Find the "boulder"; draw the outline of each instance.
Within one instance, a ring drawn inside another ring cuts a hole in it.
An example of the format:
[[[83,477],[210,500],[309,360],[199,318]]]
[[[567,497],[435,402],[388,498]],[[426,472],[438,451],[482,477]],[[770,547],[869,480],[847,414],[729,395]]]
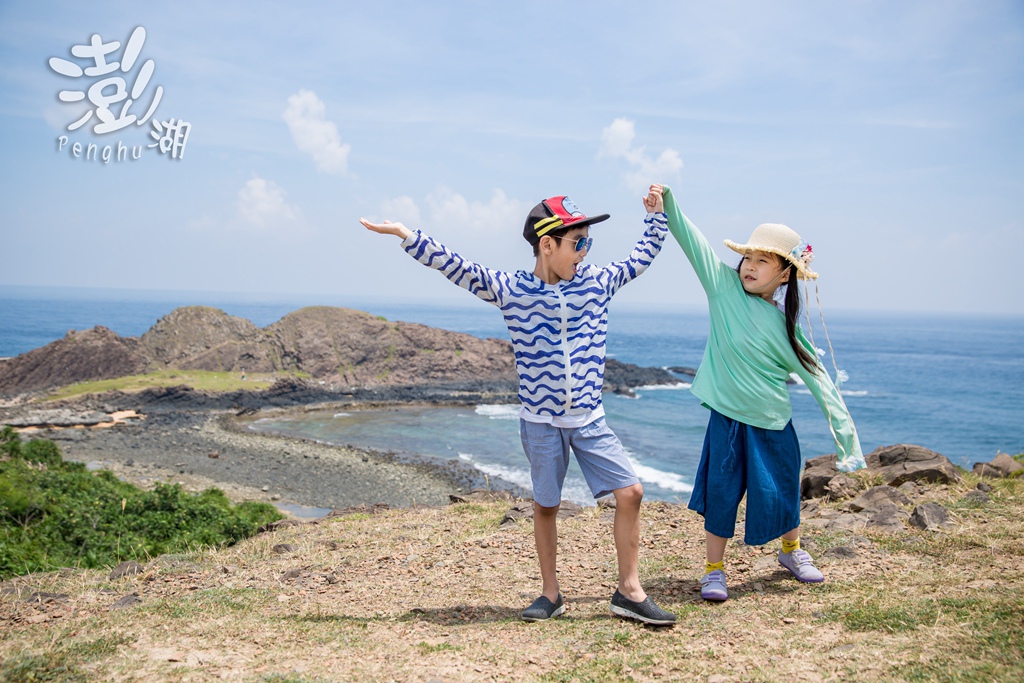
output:
[[[915,508],[909,519],[909,523],[913,526],[922,530],[933,531],[954,526],[945,507],[936,503],[924,503]]]
[[[908,444],[896,444],[898,445],[880,447],[864,457],[869,469],[882,475],[885,482],[890,486],[899,486],[908,481],[923,481],[931,483],[950,483],[960,481],[961,477],[956,467],[945,456],[920,446]]]
[[[819,498],[828,495],[827,487],[833,478],[840,474],[837,465],[837,456],[833,454],[809,459],[805,462],[804,472],[801,478],[801,499]]]
[[[887,503],[897,505],[908,505],[912,502],[905,494],[898,490],[889,486],[875,486],[870,489],[857,498],[846,505],[851,511],[856,512],[877,510],[882,505]]]
[[[999,453],[993,460],[988,463],[975,463],[973,467],[973,472],[979,476],[996,478],[1020,476],[1024,469],[1024,465],[1005,453]]]

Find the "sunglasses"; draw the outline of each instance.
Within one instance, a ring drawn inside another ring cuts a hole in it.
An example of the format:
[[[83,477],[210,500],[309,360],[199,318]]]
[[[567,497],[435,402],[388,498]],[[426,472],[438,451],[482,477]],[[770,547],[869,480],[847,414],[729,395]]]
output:
[[[575,243],[575,252],[581,252],[585,250],[589,251],[593,243],[593,237],[580,236]],[[562,236],[551,236],[560,240],[569,238]]]

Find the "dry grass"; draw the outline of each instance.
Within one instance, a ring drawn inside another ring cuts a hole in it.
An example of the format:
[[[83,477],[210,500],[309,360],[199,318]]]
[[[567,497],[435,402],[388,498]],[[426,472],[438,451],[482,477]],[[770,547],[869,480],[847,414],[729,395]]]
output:
[[[933,492],[949,506],[957,525],[949,532],[909,531],[896,536],[805,531],[805,543],[819,558],[827,582],[817,586],[801,585],[780,572],[772,548],[730,545],[727,563],[732,598],[724,604],[706,604],[699,598],[697,581],[704,565],[701,520],[681,506],[656,503],[644,506],[640,573],[650,594],[681,617],[675,629],[655,629],[612,617],[607,607],[615,583],[610,512],[593,508],[560,524],[560,577],[569,608],[564,618],[529,625],[518,620],[519,611],[534,598],[540,584],[529,521],[498,529],[506,505],[478,504],[355,515],[264,534],[229,549],[158,558],[140,575],[110,583],[103,572],[70,570],[8,581],[0,598],[0,678],[12,681],[60,680],[165,681],[246,680],[278,683],[329,680],[392,681],[527,680],[531,681],[684,680],[744,681],[1015,681],[1024,680],[1024,481],[1000,480],[985,505],[959,503],[971,483]],[[124,611],[107,609],[121,596],[137,591],[143,602]],[[50,602],[25,602],[32,591],[67,595]],[[830,560],[835,545],[853,549],[857,557]],[[294,546],[286,555],[272,550],[278,543]]]

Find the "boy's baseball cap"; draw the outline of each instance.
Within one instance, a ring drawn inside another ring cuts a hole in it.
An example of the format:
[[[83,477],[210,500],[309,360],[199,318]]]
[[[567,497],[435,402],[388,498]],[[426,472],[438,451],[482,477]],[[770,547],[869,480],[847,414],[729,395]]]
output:
[[[589,217],[582,213],[575,203],[566,196],[556,196],[544,200],[536,205],[529,213],[524,226],[524,238],[532,245],[538,244],[541,237],[559,229],[581,227],[601,222],[609,218],[609,214],[605,214]]]

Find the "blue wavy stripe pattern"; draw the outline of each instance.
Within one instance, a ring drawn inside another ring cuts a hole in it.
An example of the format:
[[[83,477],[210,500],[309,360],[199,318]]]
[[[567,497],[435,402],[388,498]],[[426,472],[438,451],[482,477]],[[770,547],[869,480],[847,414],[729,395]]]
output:
[[[576,414],[600,407],[605,363],[608,303],[617,290],[643,272],[660,252],[667,234],[667,223],[663,214],[654,214],[645,219],[645,231],[628,258],[601,268],[588,264],[580,266],[573,280],[550,286],[528,271],[519,271],[513,274],[488,269],[465,259],[439,242],[421,233],[415,233],[403,243],[405,250],[419,262],[440,272],[453,283],[500,308],[510,333],[520,382],[519,399],[531,412],[539,415],[566,416],[566,391],[571,395],[571,411]],[[570,371],[566,377],[566,352],[569,356]],[[563,329],[563,301],[566,319]],[[561,288],[561,300],[555,288]]]

